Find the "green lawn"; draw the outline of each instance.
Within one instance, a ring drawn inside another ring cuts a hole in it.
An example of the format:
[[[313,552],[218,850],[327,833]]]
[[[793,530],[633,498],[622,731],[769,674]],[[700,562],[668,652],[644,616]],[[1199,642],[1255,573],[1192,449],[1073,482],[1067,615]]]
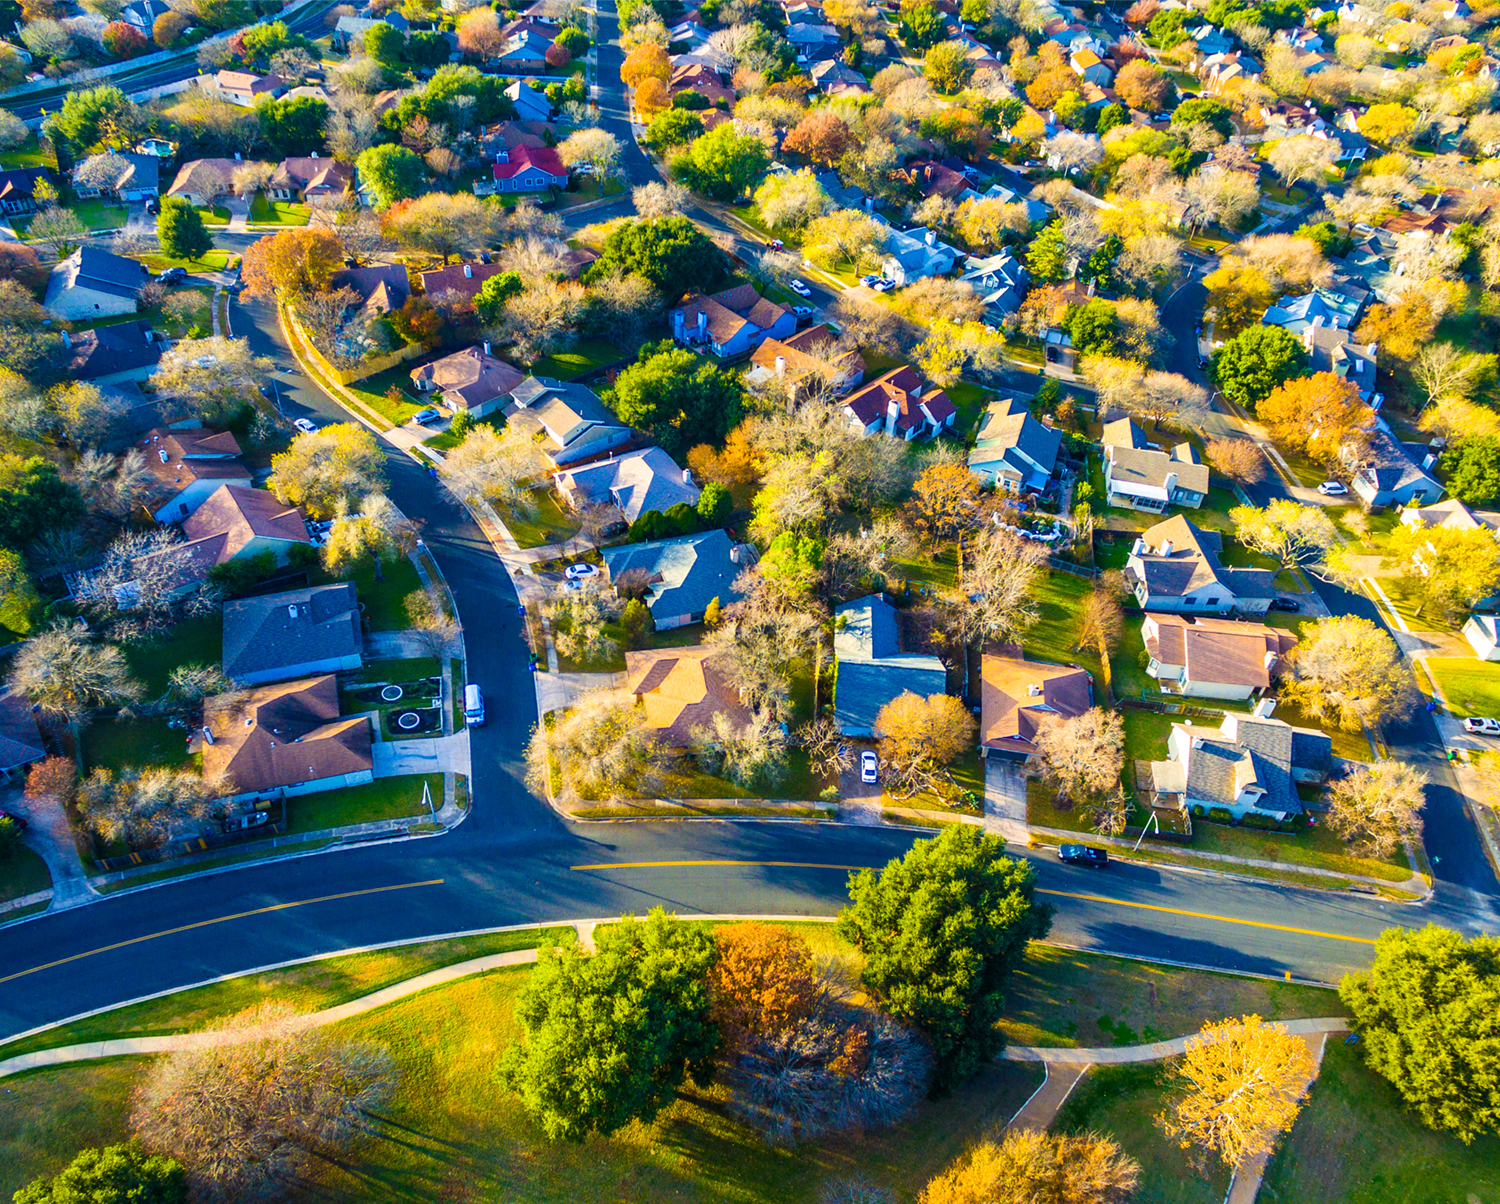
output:
[[[556,211],[562,211],[598,201],[604,198],[622,195],[626,189],[624,183],[616,178],[605,181],[602,188],[597,180],[585,177],[580,179],[576,190],[565,191],[561,194],[556,207]]]
[[[983,798],[985,790],[985,776],[984,763],[976,747],[951,767],[953,786],[951,790],[945,786],[940,794],[929,791],[920,792],[908,798],[900,798],[887,793],[883,799],[884,805],[919,810],[931,810],[948,813],[983,814]],[[980,798],[976,805],[965,805],[959,796],[971,791]]]
[[[25,144],[13,150],[0,153],[0,169],[8,169],[37,166],[43,166],[56,170],[56,159],[52,151],[41,147],[36,137],[33,134]]]
[[[155,640],[133,642],[122,645],[132,674],[142,683],[145,699],[156,699],[168,689],[170,675],[175,669],[188,664],[218,666],[222,659],[222,617],[219,612],[184,620]]]
[[[1133,760],[1164,760],[1167,755],[1166,743],[1173,724],[1184,721],[1182,716],[1166,714],[1144,710],[1130,709],[1122,712],[1125,739],[1126,777],[1127,782],[1132,780],[1130,767]],[[1216,728],[1217,723],[1212,721],[1194,720],[1195,724],[1208,722]]]
[[[429,407],[430,401],[419,399],[409,391],[411,369],[417,361],[401,364],[345,386],[357,398],[395,425],[405,425],[418,410]],[[401,390],[401,396],[394,400],[388,399],[386,395],[393,386]]]
[[[1358,761],[1370,761],[1371,755],[1369,743],[1362,731],[1346,732],[1338,729],[1330,724],[1310,718],[1300,708],[1285,701],[1278,701],[1274,716],[1295,727],[1305,727],[1323,731],[1332,741],[1333,751],[1336,756]]]
[[[404,630],[409,626],[404,604],[407,595],[423,587],[413,563],[405,557],[387,557],[382,562],[383,580],[376,581],[374,561],[367,561],[348,579],[355,584],[359,600],[363,605],[372,631]],[[316,570],[313,575],[319,584],[334,579]]]
[[[891,587],[894,591],[903,585],[912,593],[920,593],[923,588],[940,592],[954,589],[957,581],[957,555],[955,546],[948,546],[929,558],[909,560],[893,560],[890,572]]]
[[[213,249],[204,254],[202,259],[192,260],[153,254],[139,256],[140,261],[153,273],[158,273],[170,267],[184,267],[189,273],[204,274],[227,270],[232,259],[237,258],[232,252],[219,249]]]
[[[197,212],[206,226],[215,227],[227,226],[231,218],[230,210],[222,206],[198,207]]]
[[[570,348],[539,360],[531,367],[534,376],[568,380],[634,355],[636,348],[622,346],[601,340],[586,340],[575,344]]]
[[[138,718],[133,720],[99,719],[82,733],[83,767],[85,771],[101,767],[119,771],[130,768],[152,766],[185,767],[201,767],[201,754],[188,755],[185,729],[168,727],[165,720]]]
[[[212,290],[207,288],[181,288],[175,291],[175,296],[189,297],[196,303],[184,321],[169,317],[159,309],[151,310],[142,315],[130,315],[124,320],[133,320],[137,317],[146,316],[152,324],[175,338],[186,337],[189,330],[196,326],[206,335],[212,331]]]
[[[659,795],[664,798],[705,799],[731,799],[760,798],[816,801],[819,793],[830,783],[812,773],[805,750],[791,749],[788,756],[789,772],[785,780],[773,786],[761,785],[745,788],[723,778],[711,775],[697,768],[689,758],[668,773]]]
[[[537,508],[533,514],[523,515],[513,510],[501,512],[501,518],[519,545],[524,548],[533,548],[552,543],[560,543],[573,537],[579,529],[579,524],[565,508],[555,491],[549,489],[533,491],[533,497],[537,499]]]
[[[1434,675],[1447,701],[1447,712],[1458,718],[1500,716],[1500,664],[1462,658],[1428,658],[1423,662]]]
[[[125,225],[128,213],[124,207],[98,199],[76,202],[69,208],[90,231],[95,231],[116,229]]]
[[[961,381],[944,389],[958,411],[954,423],[953,432],[960,440],[967,440],[973,433],[984,409],[994,395],[977,385]]]
[[[289,834],[312,832],[349,825],[375,822],[429,814],[422,801],[424,782],[431,788],[434,810],[443,806],[443,775],[439,773],[381,778],[370,783],[286,799]]]
[[[1077,613],[1082,601],[1093,590],[1093,583],[1088,579],[1057,571],[1044,571],[1033,594],[1038,603],[1039,621],[1024,634],[1023,643],[1027,659],[1060,664],[1079,664],[1097,677],[1099,672],[1098,655],[1074,648]]]
[[[1160,692],[1158,682],[1147,674],[1140,662],[1144,647],[1142,635],[1143,615],[1125,615],[1124,633],[1119,646],[1110,659],[1113,690],[1116,698],[1140,698]],[[1124,545],[1104,545],[1111,548]],[[1096,563],[1100,560],[1096,552]]]
[[[249,221],[264,224],[277,224],[287,226],[305,226],[310,218],[310,207],[304,204],[292,202],[268,201],[262,193],[257,193],[250,204]]]
[[[404,659],[372,660],[364,662],[358,681],[390,683],[402,683],[441,675],[441,665],[437,659],[429,657],[415,657]]]
[[[0,902],[4,902],[48,889],[51,885],[51,876],[43,859],[31,849],[22,845],[17,845],[8,857],[0,858]]]
[[[1283,834],[1221,824],[1195,819],[1191,850],[1263,860],[1339,873],[1374,877],[1393,882],[1403,882],[1412,875],[1403,853],[1398,852],[1387,862],[1356,858],[1347,853],[1343,844],[1331,831],[1320,825],[1294,833]]]
[[[1363,1065],[1359,1045],[1344,1045],[1341,1039],[1330,1038],[1311,1095],[1293,1130],[1271,1160],[1258,1199],[1266,1204],[1452,1204],[1500,1199],[1500,1138],[1488,1136],[1468,1145],[1423,1127],[1406,1109],[1394,1087]]]
[[[1155,1204],[1221,1204],[1227,1193],[1231,1173],[1222,1163],[1209,1164],[1205,1179],[1186,1168],[1183,1152],[1157,1128],[1154,1118],[1167,1106],[1169,1094],[1163,1063],[1146,1063],[1137,1065],[1095,1066],[1078,1084],[1051,1127],[1063,1132],[1094,1132],[1115,1137],[1124,1151],[1141,1164],[1141,1183],[1134,1199]]]

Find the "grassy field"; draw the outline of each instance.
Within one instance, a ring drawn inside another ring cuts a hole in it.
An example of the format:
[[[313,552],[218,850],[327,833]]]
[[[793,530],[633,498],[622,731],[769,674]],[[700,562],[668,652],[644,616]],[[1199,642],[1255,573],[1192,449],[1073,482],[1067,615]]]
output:
[[[1074,646],[1077,613],[1082,600],[1094,588],[1088,579],[1050,570],[1041,579],[1033,595],[1038,603],[1039,621],[1026,632],[1023,642],[1027,659],[1058,664],[1078,664],[1097,678],[1099,673],[1098,656],[1091,652],[1077,650]]]
[[[408,390],[413,362],[396,366],[345,386],[356,398],[397,426],[407,423],[412,415],[429,404],[415,398]],[[385,394],[394,386],[402,391],[402,396],[392,401]]]
[[[349,825],[398,819],[429,814],[422,800],[424,783],[431,789],[434,808],[443,806],[443,775],[439,773],[381,778],[369,783],[287,799],[288,834],[312,832]]]
[[[365,563],[348,579],[355,584],[359,600],[364,606],[372,631],[403,630],[409,625],[403,602],[407,595],[422,588],[420,577],[410,560],[404,557],[388,557],[382,563],[383,580],[376,580],[373,561]],[[315,573],[314,577],[334,580],[325,574]]]
[[[1195,820],[1192,850],[1309,867],[1337,873],[1370,876],[1393,882],[1403,882],[1412,875],[1403,854],[1397,852],[1388,863],[1348,855],[1342,842],[1327,828],[1318,826],[1295,833],[1282,834]]]
[[[1449,713],[1458,718],[1500,716],[1500,664],[1461,658],[1427,658],[1424,663],[1435,676],[1446,700]]]
[[[84,771],[102,767],[118,771],[133,767],[162,766],[174,767],[201,766],[201,754],[188,755],[187,734],[182,728],[169,728],[165,720],[138,718],[130,720],[100,720],[84,730],[82,737]]]
[[[0,169],[9,169],[34,166],[44,166],[56,170],[56,159],[52,151],[41,147],[34,134],[24,144],[12,150],[0,153]]]
[[[263,194],[257,193],[250,205],[249,221],[264,224],[276,224],[286,226],[305,226],[310,218],[310,207],[304,204],[290,202],[268,201]]]
[[[228,209],[222,206],[198,207],[196,211],[202,219],[206,226],[227,226],[231,219],[231,215]]]
[[[1258,1199],[1269,1204],[1451,1204],[1500,1198],[1500,1139],[1490,1136],[1467,1146],[1423,1127],[1406,1111],[1395,1088],[1363,1065],[1357,1047],[1331,1039],[1308,1102],[1291,1133],[1271,1160]]]
[[[635,350],[600,340],[585,340],[568,349],[542,359],[532,366],[533,375],[540,377],[549,377],[561,380],[569,380],[588,372],[631,356]]]
[[[813,773],[809,765],[807,753],[801,749],[790,749],[788,756],[789,771],[785,780],[776,785],[744,788],[726,779],[711,775],[696,768],[689,759],[677,767],[665,778],[660,794],[664,798],[706,799],[726,799],[759,798],[798,800],[816,800],[819,793],[828,783]]]
[[[158,698],[168,687],[170,674],[179,667],[190,664],[217,666],[222,658],[222,616],[216,613],[184,620],[155,640],[125,643],[124,650],[131,672],[142,685],[146,699]]]
[[[214,249],[205,253],[202,259],[194,260],[178,258],[155,254],[143,255],[138,258],[152,273],[158,273],[170,267],[183,267],[191,274],[204,274],[227,270],[232,259],[237,258],[232,252]]]
[[[99,199],[76,202],[70,209],[90,231],[96,231],[116,229],[125,225],[127,216],[125,207]]]
[[[0,859],[0,902],[5,902],[48,889],[51,885],[51,876],[43,859],[28,847],[17,845],[8,856]],[[2,918],[6,920],[14,917],[8,915]]]
[[[579,524],[565,508],[556,492],[549,488],[532,492],[538,506],[533,514],[524,515],[512,510],[504,511],[500,516],[521,548],[532,548],[554,543],[561,543],[573,537],[579,529]]]

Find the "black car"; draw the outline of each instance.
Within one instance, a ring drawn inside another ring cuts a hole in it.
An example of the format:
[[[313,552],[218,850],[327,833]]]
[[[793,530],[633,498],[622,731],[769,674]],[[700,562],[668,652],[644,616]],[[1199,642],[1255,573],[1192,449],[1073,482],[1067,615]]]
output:
[[[1094,868],[1105,868],[1108,863],[1108,853],[1103,849],[1075,844],[1066,844],[1059,847],[1058,854],[1063,863],[1083,865]]]
[[[1271,600],[1268,608],[1273,611],[1296,613],[1300,611],[1300,605],[1295,599],[1284,598],[1279,597]]]

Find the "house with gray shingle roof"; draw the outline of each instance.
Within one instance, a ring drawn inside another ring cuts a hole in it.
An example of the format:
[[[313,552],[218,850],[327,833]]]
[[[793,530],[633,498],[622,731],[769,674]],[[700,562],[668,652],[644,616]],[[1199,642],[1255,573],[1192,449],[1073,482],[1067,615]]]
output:
[[[1444,487],[1429,473],[1436,456],[1426,445],[1403,443],[1397,440],[1388,425],[1377,416],[1374,426],[1360,443],[1347,445],[1341,450],[1340,459],[1351,471],[1351,487],[1366,505],[1372,507],[1429,503],[1440,500]]]
[[[650,583],[644,599],[658,630],[666,630],[701,621],[710,602],[716,599],[722,607],[740,600],[743,595],[735,586],[736,577],[756,559],[753,547],[733,544],[723,529],[669,539],[605,549],[603,555],[610,579],[617,582],[624,573],[638,570],[645,573]]]
[[[981,418],[974,447],[968,454],[968,468],[985,483],[1013,493],[1045,491],[1055,470],[1062,442],[1062,433],[1034,419],[1024,404],[1011,397],[992,403]]]
[[[834,720],[841,732],[852,737],[870,737],[881,708],[907,691],[925,697],[946,692],[946,670],[939,657],[902,652],[896,610],[883,595],[872,595],[847,602],[835,608],[834,650],[837,666]]]
[[[1168,738],[1169,760],[1150,764],[1156,803],[1187,810],[1195,806],[1226,809],[1238,818],[1252,812],[1287,819],[1304,811],[1296,789],[1297,783],[1322,783],[1332,768],[1331,740],[1323,732],[1295,727],[1269,717],[1268,704],[1262,704],[1259,715],[1226,714],[1218,731],[1175,723]]]
[[[1199,462],[1196,448],[1185,442],[1174,447],[1170,453],[1151,446],[1140,427],[1131,419],[1125,418],[1106,423],[1103,430],[1104,470],[1108,505],[1162,513],[1172,504],[1195,508],[1200,507],[1209,490],[1209,468]]]
[[[135,313],[138,307],[138,293],[151,276],[140,262],[85,244],[53,267],[43,305],[54,317],[87,321],[96,318]]]
[[[559,468],[609,452],[629,442],[633,432],[609,410],[592,390],[575,382],[533,376],[527,378],[511,391],[505,413],[507,422],[533,434],[553,466]]]
[[[47,754],[30,701],[22,692],[12,689],[0,689],[0,782],[10,782],[12,774]]]
[[[1226,614],[1233,610],[1264,615],[1276,594],[1273,571],[1263,569],[1226,567],[1221,562],[1223,540],[1217,531],[1199,529],[1182,515],[1176,515],[1146,530],[1134,543],[1125,567],[1126,580],[1141,607],[1145,610]]]
[[[702,492],[692,481],[690,472],[680,468],[664,450],[653,446],[554,474],[558,490],[574,509],[598,504],[615,505],[627,523],[633,524],[642,515],[652,511],[663,513],[680,502],[696,508]]]
[[[258,684],[359,668],[362,663],[362,637],[356,589],[352,583],[337,583],[226,602],[223,608],[223,668],[225,675],[236,682]]]

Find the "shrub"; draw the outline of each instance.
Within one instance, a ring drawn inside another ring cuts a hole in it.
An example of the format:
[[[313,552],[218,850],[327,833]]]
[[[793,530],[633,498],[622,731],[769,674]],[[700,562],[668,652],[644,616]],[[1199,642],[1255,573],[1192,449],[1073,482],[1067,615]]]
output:
[[[1235,820],[1234,816],[1228,809],[1221,807],[1209,807],[1207,818],[1212,822],[1227,824],[1234,824]]]

